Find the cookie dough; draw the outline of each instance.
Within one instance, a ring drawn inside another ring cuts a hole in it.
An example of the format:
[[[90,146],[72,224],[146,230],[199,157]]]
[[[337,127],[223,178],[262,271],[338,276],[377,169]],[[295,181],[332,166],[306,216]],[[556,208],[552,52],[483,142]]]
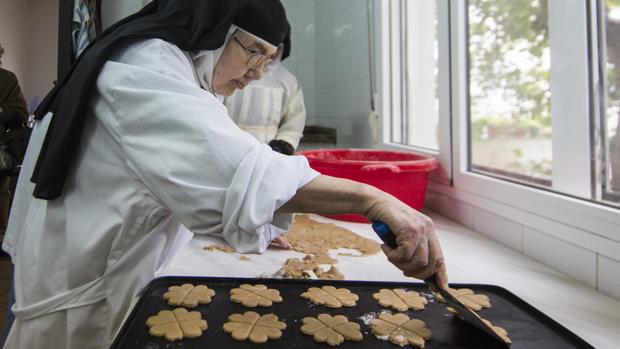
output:
[[[356,305],[356,301],[360,298],[355,294],[345,288],[341,288],[339,289],[332,286],[324,286],[320,288],[314,287],[309,288],[306,292],[302,293],[301,297],[311,300],[313,303],[323,305],[332,308],[339,308],[343,306],[348,307],[352,307]]]
[[[332,260],[335,264],[335,261],[328,256],[321,256],[317,257],[306,255],[303,259],[293,258],[288,259],[284,265],[276,274],[277,275],[283,278],[300,279],[319,279],[340,280],[344,280],[344,276],[335,266],[331,265],[328,270],[324,270],[323,265],[331,264]]]
[[[292,226],[288,232],[284,235],[290,243],[295,251],[303,253],[315,255],[327,255],[329,250],[343,248],[354,249],[359,251],[362,256],[374,255],[381,251],[380,244],[373,240],[364,238],[348,230],[331,223],[323,223],[312,220],[308,215],[296,215]]]
[[[255,285],[243,284],[238,288],[232,289],[230,292],[230,298],[232,302],[238,303],[251,308],[259,306],[264,307],[269,307],[275,302],[282,302],[282,298],[280,295],[278,290],[268,288],[264,285]]]
[[[351,341],[361,341],[363,336],[360,330],[360,325],[354,322],[349,322],[348,318],[342,315],[333,316],[326,314],[319,314],[318,317],[307,317],[303,319],[303,324],[301,327],[301,332],[307,335],[313,336],[314,340],[319,343],[324,342],[331,346],[336,346],[342,343],[346,340]]]
[[[200,312],[195,311],[189,312],[184,308],[177,308],[171,311],[167,310],[160,311],[157,315],[149,317],[146,323],[149,328],[149,333],[154,336],[163,337],[169,341],[179,340],[185,338],[193,338],[201,336],[208,327],[207,321],[202,319]]]
[[[232,338],[240,341],[249,339],[252,343],[264,343],[270,340],[279,339],[282,335],[282,330],[286,329],[286,324],[284,322],[278,321],[278,317],[273,314],[260,315],[252,311],[248,311],[243,314],[233,314],[228,317],[229,322],[226,322],[223,326],[223,330],[228,333],[230,333]]]
[[[511,344],[512,342],[508,335],[508,333],[504,328],[497,326],[493,325],[490,321],[483,318],[481,318],[484,323],[491,327],[491,328],[500,338],[506,342],[506,343]]]
[[[476,313],[472,313],[479,318],[487,325],[504,341],[509,344],[513,343],[512,342],[508,335],[507,331],[501,327],[493,325],[490,321],[485,319],[481,317]],[[447,310],[457,315],[458,315],[458,317],[462,319],[462,318],[458,311],[452,307],[448,307]]]
[[[491,304],[490,300],[486,295],[482,294],[476,294],[470,289],[465,288],[461,289],[454,289],[450,288],[448,291],[456,298],[462,302],[465,306],[474,311],[478,311],[484,308],[490,308]],[[445,299],[439,294],[434,294],[439,302],[446,303]]]
[[[215,291],[204,285],[195,286],[191,284],[184,284],[180,286],[172,286],[168,288],[168,292],[165,293],[163,297],[170,305],[182,306],[190,308],[194,308],[200,304],[207,304],[211,302],[213,296],[215,296]]]
[[[391,342],[402,347],[409,344],[421,348],[425,348],[425,342],[431,339],[431,332],[426,326],[425,322],[417,319],[410,319],[406,314],[400,313],[397,314],[381,313],[378,318],[371,321],[373,334],[378,338],[385,337]]]
[[[382,306],[387,307],[391,307],[399,311],[405,311],[409,309],[418,310],[423,310],[428,302],[426,298],[422,296],[417,292],[413,291],[406,291],[403,289],[382,289],[377,293],[373,293],[373,298]]]
[[[228,253],[235,253],[236,251],[235,249],[230,246],[226,245],[225,245],[211,244],[213,245],[208,245],[202,248],[205,250],[210,251],[216,251]]]

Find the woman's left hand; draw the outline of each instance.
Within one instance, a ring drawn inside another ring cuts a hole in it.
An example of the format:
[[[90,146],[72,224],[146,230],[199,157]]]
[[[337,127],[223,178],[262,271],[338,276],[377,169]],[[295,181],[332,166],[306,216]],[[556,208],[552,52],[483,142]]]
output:
[[[282,249],[291,250],[292,248],[292,246],[285,237],[281,236],[278,236],[271,242],[270,246],[276,247]]]

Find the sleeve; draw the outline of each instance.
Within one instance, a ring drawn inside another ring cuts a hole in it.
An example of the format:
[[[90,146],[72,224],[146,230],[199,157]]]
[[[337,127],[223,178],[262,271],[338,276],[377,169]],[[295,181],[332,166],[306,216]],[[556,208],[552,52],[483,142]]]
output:
[[[15,76],[11,74],[8,90],[7,97],[1,102],[2,112],[0,112],[0,121],[9,128],[18,128],[24,125],[28,119],[28,114],[25,100]]]
[[[306,113],[306,109],[304,103],[303,92],[301,87],[299,84],[295,84],[294,90],[290,97],[288,102],[285,107],[278,131],[274,139],[277,140],[283,140],[290,144],[296,149],[299,145],[300,140],[303,135],[303,130],[305,125]]]
[[[279,232],[271,227],[286,230],[292,221],[292,215],[273,213],[281,206],[293,197],[297,190],[318,174],[310,168],[306,159],[298,156],[290,157],[275,153],[266,145],[259,144],[252,136],[240,130],[228,116],[225,107],[210,93],[199,88],[192,76],[182,79],[166,70],[180,71],[189,64],[180,58],[161,62],[161,72],[140,67],[132,68],[119,64],[110,67],[110,78],[106,79],[103,71],[98,81],[100,94],[113,110],[128,167],[146,187],[149,195],[166,207],[191,231],[198,234],[221,234],[229,244],[242,253],[263,252],[271,241]]]

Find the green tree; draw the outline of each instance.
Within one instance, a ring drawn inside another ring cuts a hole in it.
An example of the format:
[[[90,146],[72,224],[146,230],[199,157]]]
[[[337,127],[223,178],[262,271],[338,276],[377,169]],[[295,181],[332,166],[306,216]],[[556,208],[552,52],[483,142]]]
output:
[[[481,115],[474,113],[479,109],[477,103],[486,103],[484,97],[501,89],[505,103],[511,103],[512,119],[534,119],[547,126],[551,124],[550,109],[550,95],[548,85],[549,78],[548,61],[548,15],[547,0],[469,0],[469,43],[471,84],[477,87],[480,95],[472,95],[472,116],[477,117],[497,117],[497,115]],[[527,61],[524,67],[516,64],[515,60]]]

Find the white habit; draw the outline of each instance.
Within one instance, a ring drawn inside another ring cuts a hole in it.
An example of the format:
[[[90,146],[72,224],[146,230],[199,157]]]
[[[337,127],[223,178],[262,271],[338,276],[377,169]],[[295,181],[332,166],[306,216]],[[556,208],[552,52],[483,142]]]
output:
[[[34,185],[30,179],[51,115],[36,124],[20,177],[3,247],[12,257],[15,264],[16,318],[5,348],[43,348],[109,348],[132,299],[151,279],[172,248],[180,223],[196,234],[222,234],[228,243],[241,252],[261,252],[291,222],[291,215],[273,213],[301,188],[319,174],[310,169],[305,158],[280,155],[239,129],[230,119],[224,106],[213,94],[202,89],[190,55],[171,44],[157,39],[140,41],[123,50],[106,63],[98,79],[90,110],[81,139],[79,152],[61,196],[51,202],[32,197]],[[204,265],[205,274],[209,274],[209,265]]]

